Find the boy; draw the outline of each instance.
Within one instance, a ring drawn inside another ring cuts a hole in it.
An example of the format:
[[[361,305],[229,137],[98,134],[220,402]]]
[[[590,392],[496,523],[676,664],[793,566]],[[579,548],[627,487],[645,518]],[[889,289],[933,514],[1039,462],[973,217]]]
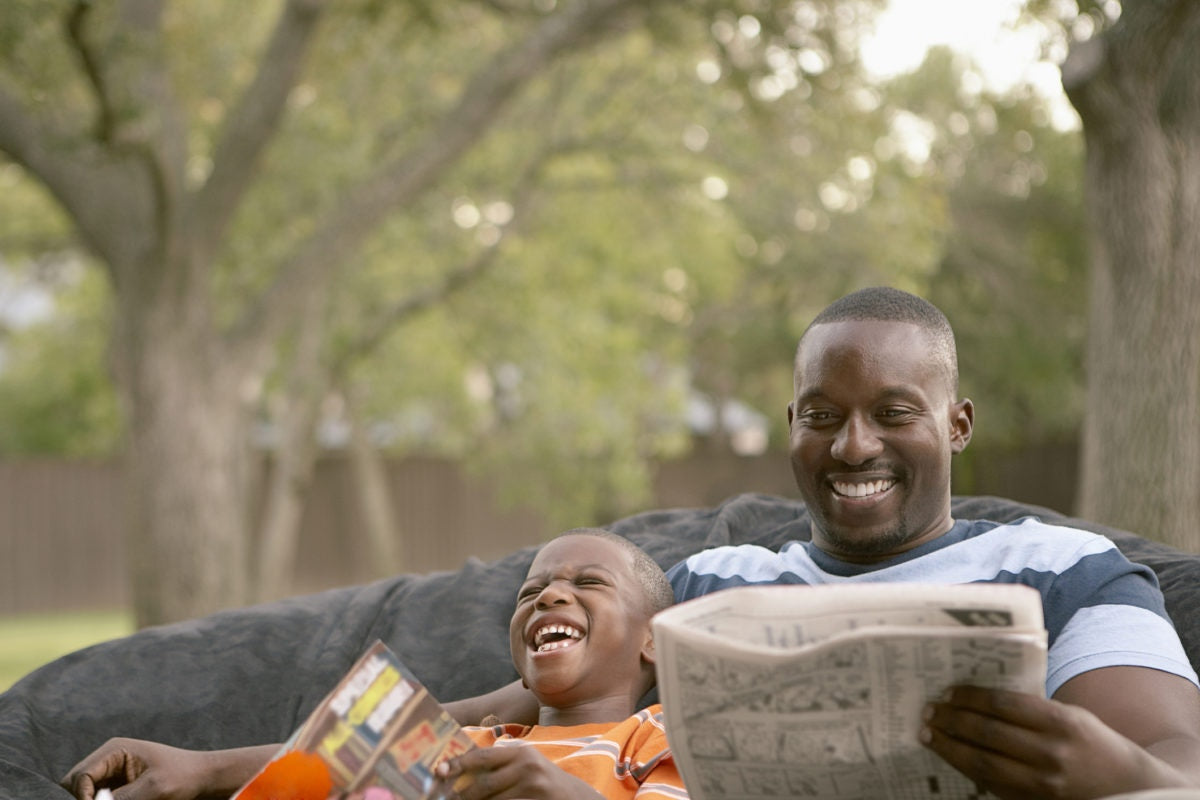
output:
[[[575,529],[541,547],[519,592],[510,625],[510,645],[515,668],[539,702],[538,725],[528,728],[514,725],[467,729],[480,747],[442,765],[441,773],[450,779],[467,772],[475,779],[460,795],[465,800],[512,796],[538,800],[554,798],[686,798],[687,794],[668,749],[658,706],[635,713],[641,698],[654,684],[654,651],[649,618],[673,602],[673,593],[660,567],[634,543],[600,529]],[[61,782],[81,800],[93,800],[99,786],[118,787],[114,800],[178,800],[231,793],[253,776],[279,747],[272,745],[211,752],[188,751],[139,740],[113,739],[75,766]]]

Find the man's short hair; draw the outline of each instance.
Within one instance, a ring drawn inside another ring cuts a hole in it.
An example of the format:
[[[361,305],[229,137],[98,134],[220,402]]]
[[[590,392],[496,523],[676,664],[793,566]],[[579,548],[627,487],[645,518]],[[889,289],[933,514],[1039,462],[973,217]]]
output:
[[[927,335],[935,355],[946,369],[952,394],[958,392],[958,371],[956,345],[953,329],[943,312],[930,302],[910,293],[890,287],[869,287],[848,294],[830,304],[811,321],[804,334],[819,324],[847,321],[878,321],[910,323],[919,327]]]
[[[559,536],[576,535],[584,535],[607,539],[619,545],[631,555],[633,575],[642,588],[648,611],[652,615],[669,607],[674,604],[674,592],[663,570],[644,550],[631,540],[603,529],[584,527],[565,531]]]

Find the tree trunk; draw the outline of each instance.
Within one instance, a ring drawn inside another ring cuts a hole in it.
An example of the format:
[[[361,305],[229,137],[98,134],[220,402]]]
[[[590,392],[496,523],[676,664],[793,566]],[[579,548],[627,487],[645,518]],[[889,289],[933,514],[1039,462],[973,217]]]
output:
[[[307,493],[312,480],[318,455],[316,429],[322,403],[330,388],[330,372],[322,357],[322,346],[327,332],[321,299],[314,297],[314,313],[304,315],[308,323],[300,326],[281,413],[275,415],[279,433],[265,499],[259,551],[256,565],[257,600],[279,599],[290,593],[297,560],[299,533]]]
[[[158,314],[147,314],[140,343],[125,344],[119,359],[129,365],[130,346],[140,350],[124,384],[131,421],[127,472],[132,503],[129,514],[135,620],[140,627],[192,617],[199,609],[212,610],[246,603],[248,503],[246,493],[247,450],[230,444],[245,441],[245,414],[237,373],[224,367],[187,330]]]
[[[1086,144],[1086,195],[1092,227],[1090,313],[1087,358],[1088,391],[1082,446],[1081,515],[1200,553],[1200,223],[1200,4],[1184,0],[1174,3],[1126,2],[1120,22],[1100,37],[1073,51],[1063,68],[1064,85],[1082,120]]]
[[[350,444],[350,451],[363,517],[372,563],[379,578],[401,572],[403,567],[399,545],[399,531],[389,486],[387,464],[377,448],[371,442],[354,398],[348,396],[347,404],[352,436]]]

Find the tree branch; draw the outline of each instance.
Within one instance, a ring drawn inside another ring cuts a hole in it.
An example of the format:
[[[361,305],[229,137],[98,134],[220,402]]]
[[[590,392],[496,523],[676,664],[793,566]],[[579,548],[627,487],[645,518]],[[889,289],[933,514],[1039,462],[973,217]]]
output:
[[[512,97],[557,57],[595,42],[616,30],[629,11],[646,9],[655,0],[594,0],[571,5],[567,10],[546,17],[520,44],[502,51],[477,71],[458,102],[423,143],[408,154],[386,165],[346,193],[344,201],[330,214],[278,275],[271,288],[249,307],[234,336],[264,349],[284,330],[292,310],[307,292],[318,291],[331,280],[337,265],[349,260],[352,254],[389,214],[413,202],[489,130]]]
[[[112,177],[111,169],[93,148],[86,147],[81,155],[52,146],[63,134],[34,116],[12,95],[0,85],[0,149],[32,176],[41,182],[74,219],[82,240],[103,259],[109,252],[103,232],[110,213],[120,213],[110,202],[102,207],[95,202],[96,188]]]
[[[1081,116],[1099,122],[1127,112],[1130,107],[1144,106],[1152,114],[1157,107],[1159,98],[1185,46],[1194,39],[1179,32],[1192,30],[1200,19],[1200,4],[1190,0],[1125,0],[1120,18],[1110,29],[1090,40],[1072,45],[1061,69],[1064,90]],[[1154,91],[1147,93],[1144,87],[1154,87]]]
[[[36,170],[72,212],[85,238],[110,266],[116,280],[133,279],[136,264],[149,246],[156,250],[158,266],[167,264],[166,251],[175,217],[186,155],[186,141],[181,114],[171,88],[161,40],[163,0],[122,0],[116,3],[114,33],[102,46],[89,40],[87,27],[91,20],[92,4],[86,0],[75,0],[64,20],[65,35],[77,54],[86,80],[92,89],[97,109],[92,153],[77,153],[79,166],[91,180],[54,187],[44,166]],[[127,235],[129,216],[138,219],[142,228],[136,242]],[[114,208],[117,196],[127,207]]]
[[[229,116],[212,155],[213,170],[195,199],[192,207],[194,246],[208,253],[217,246],[234,215],[238,202],[254,178],[254,167],[268,143],[277,131],[285,110],[288,97],[296,82],[325,7],[324,0],[290,0],[281,13],[268,46],[259,63],[261,68]],[[198,260],[207,263],[208,259],[202,256]]]
[[[86,38],[85,29],[87,19],[94,6],[87,0],[77,0],[65,18],[65,29],[68,40],[74,48],[78,56],[85,75],[94,92],[97,108],[95,127],[95,136],[102,143],[111,143],[115,126],[115,113],[97,56]]]
[[[512,203],[514,216],[505,227],[500,240],[481,250],[468,262],[449,272],[436,284],[411,293],[371,321],[335,360],[334,368],[338,381],[342,380],[351,362],[372,353],[395,328],[406,320],[434,306],[475,281],[495,265],[501,252],[503,241],[513,236],[526,216],[525,212],[540,176],[550,158],[561,151],[556,149],[552,152],[544,152],[524,169],[514,188]]]

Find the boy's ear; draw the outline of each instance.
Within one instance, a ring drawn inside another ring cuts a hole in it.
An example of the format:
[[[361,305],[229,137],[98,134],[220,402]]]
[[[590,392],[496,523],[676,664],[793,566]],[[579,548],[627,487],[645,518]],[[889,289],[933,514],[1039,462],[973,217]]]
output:
[[[652,664],[656,664],[656,657],[653,638],[651,630],[647,627],[641,651],[641,658],[644,663]]]

